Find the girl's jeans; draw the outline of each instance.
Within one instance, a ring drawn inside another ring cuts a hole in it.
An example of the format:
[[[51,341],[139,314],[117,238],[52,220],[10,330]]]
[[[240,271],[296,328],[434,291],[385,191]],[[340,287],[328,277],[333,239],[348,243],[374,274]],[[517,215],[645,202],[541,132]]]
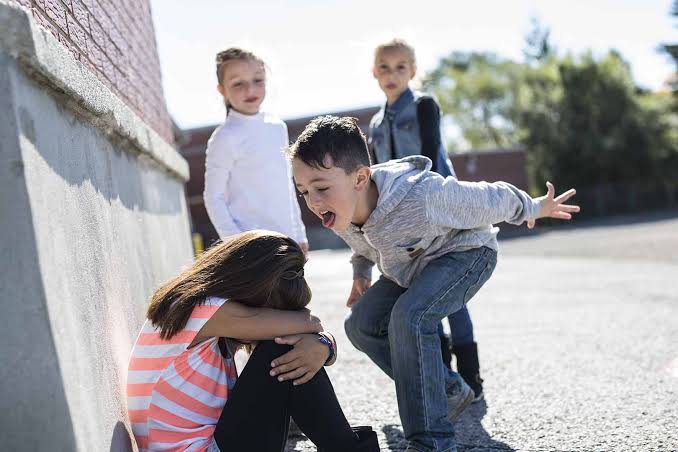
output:
[[[463,308],[448,317],[451,333],[451,339],[452,345],[460,346],[470,344],[474,342],[473,324],[466,306],[463,307]]]
[[[461,376],[442,365],[438,327],[442,319],[462,309],[488,279],[496,266],[497,253],[490,248],[482,247],[466,251],[449,253],[429,263],[407,290],[382,276],[354,305],[345,322],[345,330],[350,340],[357,349],[364,352],[388,375],[395,380],[400,416],[406,438],[420,449],[442,451],[456,450],[453,426],[447,415],[447,396],[460,391]]]

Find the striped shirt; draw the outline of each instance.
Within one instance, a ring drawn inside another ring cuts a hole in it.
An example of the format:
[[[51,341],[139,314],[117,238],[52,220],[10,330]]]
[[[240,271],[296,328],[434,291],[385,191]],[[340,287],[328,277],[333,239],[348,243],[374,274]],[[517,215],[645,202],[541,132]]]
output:
[[[237,377],[235,365],[232,356],[225,358],[221,355],[217,338],[211,338],[189,349],[189,345],[203,326],[226,300],[210,296],[202,305],[195,307],[185,328],[167,340],[161,339],[159,331],[147,320],[143,326],[134,346],[129,364],[127,388],[128,411],[133,433],[140,451],[207,451],[213,441],[213,433],[227,399],[229,390],[233,388]]]

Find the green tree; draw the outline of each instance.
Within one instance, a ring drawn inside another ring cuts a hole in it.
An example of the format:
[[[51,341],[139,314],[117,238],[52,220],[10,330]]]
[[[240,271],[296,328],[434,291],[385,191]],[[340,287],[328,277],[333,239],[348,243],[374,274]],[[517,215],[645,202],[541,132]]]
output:
[[[673,78],[671,82],[672,86],[672,90],[675,98],[674,109],[676,111],[678,111],[678,43],[674,43],[672,44],[664,44],[662,47],[663,49],[672,59],[676,68]],[[678,0],[674,0],[671,12],[671,16],[678,18]]]
[[[540,190],[545,180],[552,180],[562,186],[593,187],[608,187],[662,184],[673,186],[678,178],[678,144],[676,116],[669,111],[670,99],[655,94],[639,92],[632,78],[630,67],[617,52],[611,51],[601,57],[596,57],[590,53],[559,58],[551,52],[528,53],[528,61],[520,63],[486,53],[455,53],[444,59],[430,75],[427,85],[439,98],[444,113],[460,126],[464,137],[474,148],[511,146],[518,144],[526,149],[531,185]],[[538,48],[547,48],[536,41]]]
[[[423,86],[435,94],[441,105],[442,111],[452,119],[460,128],[464,138],[472,148],[485,148],[508,147],[515,145],[518,141],[518,131],[511,119],[513,115],[512,109],[516,103],[515,99],[522,84],[520,65],[491,53],[463,52],[455,52],[441,60],[437,68],[427,75]]]

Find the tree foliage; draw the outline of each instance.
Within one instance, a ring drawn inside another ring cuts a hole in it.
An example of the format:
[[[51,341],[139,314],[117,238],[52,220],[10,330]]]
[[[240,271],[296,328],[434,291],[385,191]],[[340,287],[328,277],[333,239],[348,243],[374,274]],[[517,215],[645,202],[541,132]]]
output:
[[[628,64],[616,50],[597,56],[589,52],[579,55],[558,56],[549,42],[549,32],[536,24],[526,40],[525,61],[519,62],[482,52],[455,52],[440,61],[437,67],[428,75],[425,85],[440,101],[444,114],[460,127],[464,138],[472,148],[521,146],[526,149],[530,179],[533,186],[542,187],[545,180],[551,180],[563,186],[584,186],[627,184],[675,184],[678,180],[678,122],[669,96],[644,92],[636,87]]]

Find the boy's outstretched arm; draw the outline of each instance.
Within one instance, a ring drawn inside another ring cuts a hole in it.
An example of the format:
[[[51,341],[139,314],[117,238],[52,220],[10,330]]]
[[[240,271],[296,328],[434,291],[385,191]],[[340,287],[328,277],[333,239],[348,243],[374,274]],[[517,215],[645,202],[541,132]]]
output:
[[[567,209],[573,208],[577,209],[564,212],[556,208],[575,193],[568,192],[560,196],[557,203],[552,195],[533,199],[525,192],[506,182],[496,182],[492,183],[459,181],[449,177],[443,180],[439,178],[432,178],[427,181],[427,186],[422,187],[425,191],[425,203],[427,218],[431,223],[462,230],[481,227],[505,221],[509,223],[519,225],[524,222],[551,215],[560,218],[567,219],[561,214],[578,211],[576,206],[567,206]]]
[[[572,217],[571,213],[576,213],[580,211],[580,206],[565,204],[570,198],[576,194],[576,190],[573,188],[554,198],[555,192],[555,188],[551,182],[546,182],[547,194],[541,197],[536,199],[540,204],[541,208],[538,218],[555,218],[563,220],[570,220]],[[528,228],[532,229],[534,227],[536,219],[529,219],[527,223]]]

